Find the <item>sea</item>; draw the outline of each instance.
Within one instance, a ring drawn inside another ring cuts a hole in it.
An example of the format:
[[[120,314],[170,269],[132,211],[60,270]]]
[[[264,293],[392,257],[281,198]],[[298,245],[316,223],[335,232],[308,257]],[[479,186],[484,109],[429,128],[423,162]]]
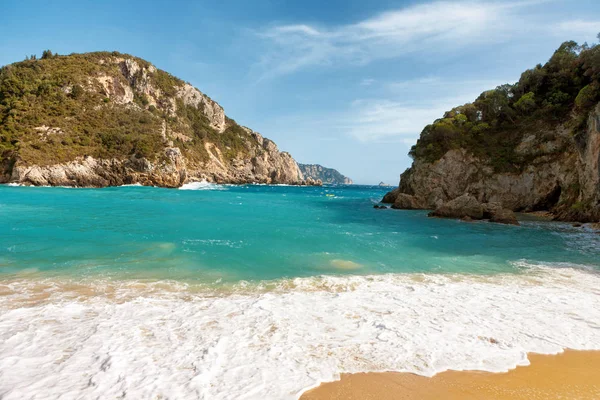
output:
[[[389,188],[356,185],[312,187],[276,185],[218,185],[200,182],[173,189],[133,186],[96,189],[0,185],[0,397],[4,399],[297,399],[308,389],[339,378],[341,373],[398,371],[430,376],[449,369],[500,372],[528,363],[527,352],[554,354],[567,349],[600,350],[600,234],[587,227],[520,216],[521,226],[429,218],[426,211],[379,209],[374,208]]]

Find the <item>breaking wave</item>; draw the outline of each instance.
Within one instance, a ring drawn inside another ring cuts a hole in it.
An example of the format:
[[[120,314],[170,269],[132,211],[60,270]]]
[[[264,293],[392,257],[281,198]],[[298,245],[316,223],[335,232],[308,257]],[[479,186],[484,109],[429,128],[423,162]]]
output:
[[[464,274],[396,274],[365,276],[327,276],[249,283],[243,282],[224,287],[169,281],[101,281],[79,282],[17,279],[0,282],[0,392],[5,400],[39,396],[45,398],[114,398],[124,395],[131,398],[292,399],[321,382],[338,379],[341,372],[404,371],[430,376],[446,369],[500,371],[528,364],[527,352],[556,353],[565,349],[600,349],[600,275],[565,266],[558,268],[520,262],[522,273],[485,276]]]

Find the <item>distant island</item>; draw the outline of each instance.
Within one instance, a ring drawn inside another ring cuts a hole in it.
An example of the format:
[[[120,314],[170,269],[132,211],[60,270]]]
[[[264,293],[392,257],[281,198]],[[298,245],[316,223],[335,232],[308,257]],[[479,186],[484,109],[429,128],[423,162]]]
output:
[[[319,184],[311,178],[305,179],[296,162],[289,153],[279,151],[274,142],[228,118],[220,105],[191,85],[139,58],[116,52],[100,52],[57,56],[47,49],[39,59],[35,56],[0,68],[0,183],[35,185],[94,187],[140,184],[176,188],[187,182],[202,181],[222,183]]]
[[[299,164],[300,169],[304,176],[304,177],[308,179],[319,180],[326,184],[353,184],[353,181],[336,170],[332,168],[327,168],[322,166],[318,164]]]
[[[506,84],[483,93],[473,102],[454,108],[423,129],[420,137],[409,153],[414,160],[411,167],[402,173],[399,187],[385,196],[384,202],[393,203],[393,208],[433,209],[436,216],[450,216],[480,219],[490,213],[486,210],[502,210],[503,216],[514,212],[547,211],[557,219],[569,221],[596,222],[600,220],[600,45],[581,45],[570,41],[562,44],[545,65],[539,65],[522,73],[520,80],[514,85]]]

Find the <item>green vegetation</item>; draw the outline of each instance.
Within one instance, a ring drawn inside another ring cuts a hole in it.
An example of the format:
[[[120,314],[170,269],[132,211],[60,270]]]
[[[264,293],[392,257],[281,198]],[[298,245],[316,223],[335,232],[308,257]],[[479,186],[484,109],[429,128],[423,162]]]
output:
[[[163,136],[163,129],[175,135],[168,135],[190,160],[204,163],[209,157],[204,143],[211,142],[219,150],[226,163],[247,154],[253,144],[248,134],[232,120],[228,120],[226,130],[221,133],[212,128],[201,104],[198,108],[186,104],[176,97],[177,88],[183,86],[184,82],[164,71],[151,69],[148,61],[115,52],[98,52],[63,56],[45,50],[40,58],[31,55],[23,61],[0,68],[0,165],[13,165],[16,160],[25,164],[48,165],[72,160],[78,156],[88,155],[98,158],[124,158],[136,155],[152,160],[162,157],[164,148],[168,145]],[[146,72],[139,71],[132,77],[126,79],[119,61],[126,58],[136,61]],[[153,98],[138,90],[132,82],[142,78],[142,73],[154,89]],[[121,100],[131,88],[134,101],[125,105]]]
[[[572,41],[562,44],[545,65],[539,65],[523,73],[519,81],[513,85],[504,85],[483,93],[473,102],[453,109],[445,113],[444,117],[425,127],[416,145],[411,148],[409,155],[414,158],[428,162],[436,161],[451,149],[464,148],[475,155],[488,159],[497,171],[519,171],[531,160],[516,153],[515,149],[526,134],[535,134],[554,129],[561,125],[568,126],[576,138],[585,128],[588,114],[600,100],[600,45],[579,45]],[[557,153],[563,149],[556,149]]]

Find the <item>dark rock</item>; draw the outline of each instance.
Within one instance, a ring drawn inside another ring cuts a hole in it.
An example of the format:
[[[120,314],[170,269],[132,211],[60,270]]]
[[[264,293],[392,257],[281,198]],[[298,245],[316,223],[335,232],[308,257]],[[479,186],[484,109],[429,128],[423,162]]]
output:
[[[502,209],[501,205],[497,203],[484,203],[483,205],[482,203],[483,211],[483,218],[486,219],[492,219],[492,218],[498,211]]]
[[[482,219],[484,212],[482,205],[472,196],[465,194],[450,201],[435,209],[430,215],[431,216],[446,218],[455,218],[459,219],[467,216],[473,219]]]
[[[389,192],[385,195],[384,196],[381,202],[383,203],[392,204],[394,203],[397,197],[400,192],[400,190],[399,188],[395,188],[395,189]]]
[[[396,198],[392,206],[391,207],[395,209],[423,209],[421,202],[413,196],[403,193],[399,193]]]
[[[490,219],[490,222],[515,225],[520,225],[513,211],[506,209],[500,209],[495,211],[495,212]]]

